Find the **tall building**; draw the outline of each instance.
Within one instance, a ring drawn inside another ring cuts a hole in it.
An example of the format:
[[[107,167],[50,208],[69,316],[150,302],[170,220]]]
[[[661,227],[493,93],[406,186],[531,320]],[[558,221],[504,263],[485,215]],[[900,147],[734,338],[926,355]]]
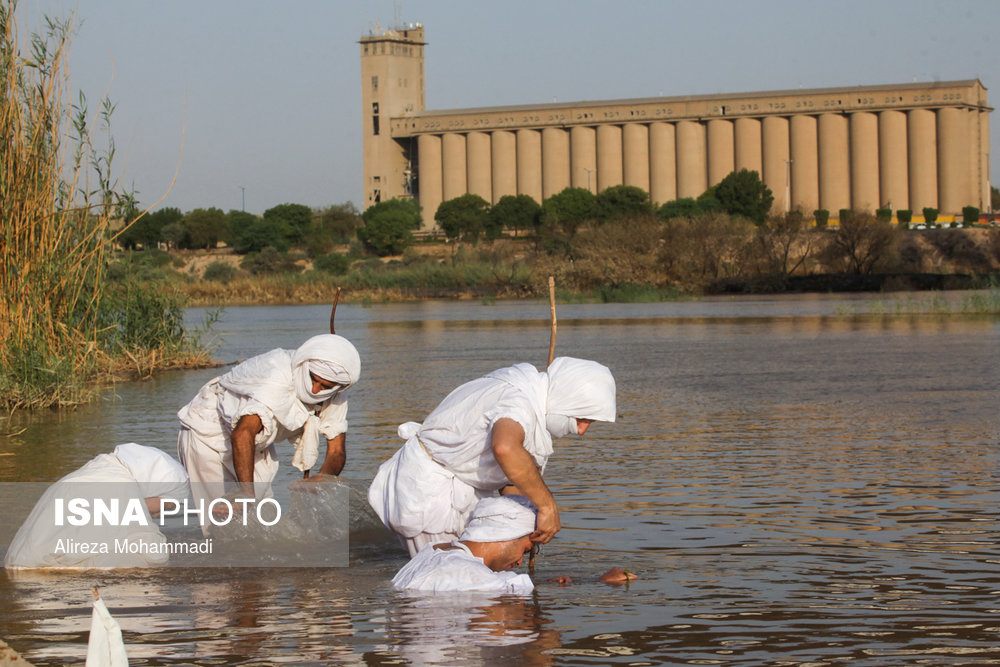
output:
[[[989,210],[989,111],[985,87],[978,80],[568,103],[425,111],[422,25],[370,34],[362,39],[362,98],[365,106],[364,143],[365,207],[392,197],[417,197],[423,210],[424,228],[432,228],[439,203],[472,192],[495,204],[503,195],[528,194],[540,202],[570,185],[597,192],[622,183],[647,190],[656,204],[684,197],[697,197],[732,171],[744,168],[757,171],[774,195],[774,211],[827,209],[835,217],[839,210],[909,209],[919,216],[924,207],[937,208],[943,216],[960,214],[964,205]]]

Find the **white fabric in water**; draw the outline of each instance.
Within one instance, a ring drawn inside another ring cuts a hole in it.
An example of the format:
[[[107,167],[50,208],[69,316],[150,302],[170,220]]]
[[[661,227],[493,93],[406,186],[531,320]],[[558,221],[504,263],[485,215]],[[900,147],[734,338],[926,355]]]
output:
[[[464,544],[454,540],[451,549],[435,549],[433,545],[428,544],[396,574],[392,581],[394,588],[399,591],[449,592],[477,591],[518,594],[528,594],[535,588],[529,576],[508,571],[494,572],[481,559],[474,556]]]
[[[138,483],[143,497],[148,498],[157,497],[181,500],[189,496],[188,476],[183,466],[169,455],[161,450],[133,443],[126,443],[116,447],[112,452],[129,470],[134,480]]]
[[[128,667],[128,659],[119,624],[111,615],[103,601],[99,598],[94,601],[85,667]]]
[[[75,526],[65,519],[62,526],[56,524],[56,500],[66,502],[75,497],[92,498],[98,496],[118,499],[123,509],[127,498],[143,498],[142,491],[126,465],[114,454],[101,454],[77,470],[65,476],[50,486],[41,497],[13,538],[4,560],[4,566],[11,568],[39,568],[138,567],[163,565],[168,559],[168,553],[115,553],[115,540],[123,540],[158,545],[166,541],[142,502],[142,510],[147,526],[132,521],[120,526],[110,525],[97,526],[93,520],[82,526]],[[107,553],[76,550],[75,545],[104,545]]]

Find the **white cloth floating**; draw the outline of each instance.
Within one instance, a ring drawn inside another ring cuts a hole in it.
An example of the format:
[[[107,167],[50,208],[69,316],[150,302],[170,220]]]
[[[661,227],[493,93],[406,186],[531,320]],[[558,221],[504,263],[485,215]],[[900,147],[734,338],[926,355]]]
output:
[[[101,597],[96,597],[93,604],[92,616],[85,667],[128,667],[128,659],[121,631],[120,625],[111,615]]]

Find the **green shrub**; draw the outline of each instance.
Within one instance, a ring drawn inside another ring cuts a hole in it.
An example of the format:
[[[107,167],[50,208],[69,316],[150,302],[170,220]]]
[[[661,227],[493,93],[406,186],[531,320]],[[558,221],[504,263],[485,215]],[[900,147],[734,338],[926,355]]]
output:
[[[897,219],[900,225],[901,226],[908,225],[912,220],[912,210],[906,209],[897,210]]]
[[[218,282],[223,284],[227,284],[235,277],[236,269],[230,263],[217,260],[210,263],[205,269],[203,277],[206,280]]]
[[[938,213],[938,209],[931,207],[924,207],[922,210],[923,215],[926,223],[931,224],[935,223],[937,219]]]
[[[313,262],[313,269],[336,275],[342,275],[346,273],[350,267],[351,261],[347,256],[337,253],[330,253],[317,257]]]
[[[892,216],[892,212],[891,208],[877,208],[876,211],[876,219],[880,221],[884,221],[886,222],[891,221]]]
[[[978,222],[980,212],[978,207],[972,206],[966,206],[962,208],[963,220],[966,224],[973,224]]]
[[[813,213],[816,224],[816,226],[821,228],[826,226],[828,222],[829,218],[829,211],[825,209],[816,209]]]

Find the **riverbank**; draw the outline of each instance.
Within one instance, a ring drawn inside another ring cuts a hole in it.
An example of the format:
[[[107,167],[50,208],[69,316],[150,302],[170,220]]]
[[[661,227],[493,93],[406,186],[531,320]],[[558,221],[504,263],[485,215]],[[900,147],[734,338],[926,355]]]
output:
[[[634,226],[621,238],[595,235],[578,238],[570,252],[550,253],[538,248],[532,238],[506,239],[476,246],[438,241],[419,242],[401,255],[380,258],[354,255],[348,245],[333,250],[344,258],[342,272],[324,271],[305,254],[288,253],[279,269],[261,272],[247,257],[224,248],[207,251],[171,251],[154,260],[139,253],[128,256],[131,263],[145,268],[146,278],[160,280],[182,294],[189,306],[286,305],[328,303],[339,287],[345,303],[371,304],[433,299],[470,300],[546,298],[548,276],[555,276],[559,300],[567,302],[651,302],[718,294],[877,292],[983,288],[1000,283],[1000,229],[980,228],[903,231],[892,248],[883,249],[878,262],[867,262],[863,271],[851,271],[844,255],[864,257],[871,252],[863,238],[838,254],[832,231],[819,232],[813,237],[798,236],[784,248],[784,263],[777,262],[774,252],[761,250],[761,238],[735,245],[732,238],[692,245],[689,239],[653,237],[641,226]],[[148,270],[150,264],[159,267],[154,274]],[[823,253],[815,248],[826,243]]]

